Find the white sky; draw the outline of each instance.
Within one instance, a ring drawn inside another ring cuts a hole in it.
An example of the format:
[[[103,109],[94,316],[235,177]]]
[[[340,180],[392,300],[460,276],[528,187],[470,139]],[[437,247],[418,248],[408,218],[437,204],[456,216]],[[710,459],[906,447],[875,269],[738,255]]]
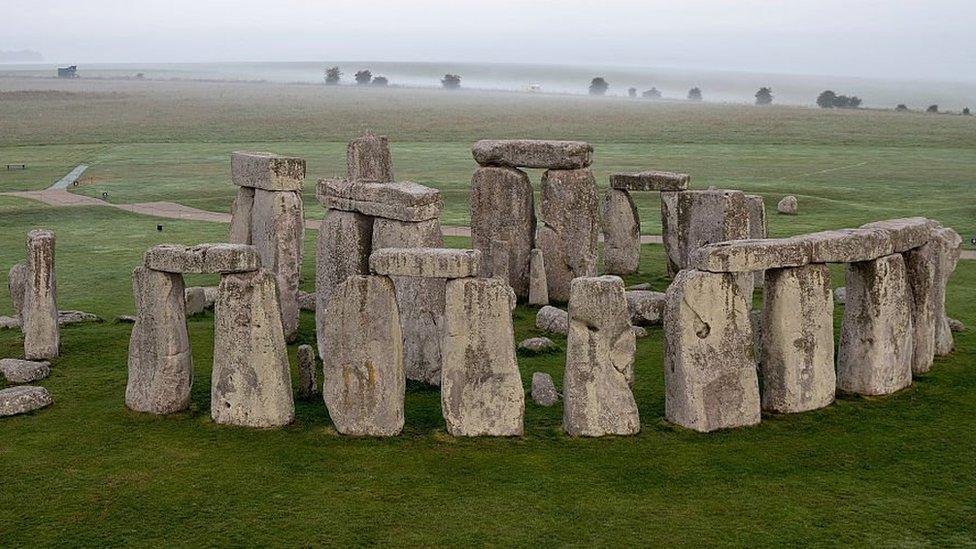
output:
[[[314,61],[325,60],[519,62],[600,65],[631,65],[881,77],[976,80],[976,0],[589,0],[529,1],[507,0],[344,0],[340,1],[172,0],[0,0],[0,50],[35,49],[52,62]]]

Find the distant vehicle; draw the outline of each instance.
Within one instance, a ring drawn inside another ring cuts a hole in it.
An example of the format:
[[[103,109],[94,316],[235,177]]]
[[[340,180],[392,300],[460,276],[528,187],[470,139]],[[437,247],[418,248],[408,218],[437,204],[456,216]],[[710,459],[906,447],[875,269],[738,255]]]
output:
[[[537,93],[542,91],[542,84],[527,84],[521,89],[525,92]]]
[[[77,70],[77,66],[72,66],[62,68],[58,67],[58,78],[78,78]]]

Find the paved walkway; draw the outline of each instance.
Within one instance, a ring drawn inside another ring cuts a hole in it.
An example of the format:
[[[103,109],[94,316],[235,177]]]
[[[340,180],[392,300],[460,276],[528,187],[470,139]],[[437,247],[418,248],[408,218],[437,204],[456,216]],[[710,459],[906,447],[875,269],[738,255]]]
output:
[[[87,165],[79,165],[70,173],[47,189],[40,191],[27,191],[0,193],[4,195],[22,197],[38,201],[56,207],[87,206],[101,206],[115,208],[139,214],[170,219],[191,220],[224,223],[231,223],[231,214],[214,212],[165,201],[125,204],[113,204],[100,199],[71,193],[65,189],[85,171]],[[442,229],[445,236],[470,237],[470,228],[459,226],[444,226]],[[663,244],[662,237],[657,235],[641,235],[641,244]],[[976,260],[976,251],[962,250],[961,259]],[[306,228],[317,231],[320,225],[320,220],[306,220]]]

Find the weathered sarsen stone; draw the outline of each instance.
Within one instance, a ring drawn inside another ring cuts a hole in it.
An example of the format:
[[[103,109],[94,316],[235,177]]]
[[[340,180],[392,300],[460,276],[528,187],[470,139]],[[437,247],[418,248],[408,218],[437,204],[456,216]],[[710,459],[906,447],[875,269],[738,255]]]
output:
[[[404,424],[404,405],[405,383],[401,329],[393,281],[383,276],[353,276],[340,285],[326,312],[325,340],[326,344],[322,351],[324,384],[323,396],[331,418],[337,430],[343,434],[361,436],[391,436],[399,434]]]
[[[304,399],[310,399],[318,393],[318,388],[316,380],[316,360],[315,351],[311,345],[301,345],[297,348],[296,355],[298,364],[299,382],[298,392],[300,397]]]
[[[60,346],[55,269],[55,236],[52,231],[34,230],[27,235],[27,281],[24,296],[23,310],[21,327],[24,335],[24,357],[29,360],[40,360],[58,358]]]
[[[939,249],[939,243],[934,239],[919,247],[908,250],[903,256],[905,262],[907,282],[906,286],[909,294],[912,321],[913,341],[912,374],[917,375],[927,373],[933,365],[935,349],[936,324],[941,319],[936,318],[935,290]]]
[[[272,427],[286,425],[294,419],[294,405],[289,365],[276,292],[276,283],[273,275],[264,269],[255,272],[227,274],[221,277],[218,299],[215,306],[214,353],[211,394],[211,416],[216,423],[254,427]]]
[[[301,194],[297,192],[271,192],[259,189],[255,190],[252,220],[251,242],[255,247],[261,259],[261,266],[275,275],[286,340],[292,340],[297,331],[299,318],[298,290],[304,246],[305,229],[303,204]]]
[[[347,146],[347,176],[350,181],[394,182],[394,177],[388,139],[386,136],[377,136],[367,131],[364,135],[349,142]]]
[[[552,378],[548,373],[540,372],[534,372],[532,376],[531,395],[534,402],[541,406],[547,407],[552,406],[559,401],[560,396],[554,385]]]
[[[945,309],[946,289],[949,280],[957,265],[961,252],[961,244],[962,240],[959,234],[952,229],[940,227],[932,230],[932,238],[938,245],[935,264],[936,270],[934,280],[933,298],[936,318],[934,351],[937,356],[945,356],[952,352],[954,343]]]
[[[172,244],[163,244],[154,246],[145,252],[143,260],[145,267],[158,271],[182,274],[219,274],[257,271],[261,266],[261,260],[256,248],[252,245],[221,243],[210,243],[191,246]]]
[[[50,363],[46,361],[32,361],[17,359],[7,358],[5,359],[0,359],[0,371],[6,379],[8,383],[23,384],[38,381],[47,377],[50,373]]]
[[[530,254],[535,245],[536,223],[533,188],[526,173],[514,168],[498,167],[479,167],[472,176],[470,204],[472,248],[482,251],[481,277],[491,276],[492,259],[490,246],[493,239],[505,240],[510,244],[509,283],[521,299],[528,296],[530,280]]]
[[[748,239],[750,234],[749,211],[746,205],[745,196],[741,191],[718,190],[716,191],[688,191],[677,193],[675,222],[677,226],[673,229],[676,233],[675,237],[678,247],[678,267],[685,268],[690,267],[692,255],[702,246],[726,241]],[[673,230],[669,221],[668,230]]]
[[[507,240],[493,239],[490,246],[491,252],[491,276],[499,279],[510,285],[511,257],[511,246]]]
[[[765,205],[762,196],[758,195],[745,195],[745,200],[749,215],[749,239],[764,239],[768,238],[768,226],[766,216]],[[756,287],[762,287],[764,283],[764,272],[758,271],[754,274]]]
[[[564,302],[569,299],[571,279],[578,277],[596,275],[597,257],[597,244],[600,228],[596,187],[592,172],[588,169],[573,170],[549,170],[544,173],[542,183],[540,217],[543,223],[537,234],[538,247],[543,251],[549,295],[550,299]]]
[[[319,180],[316,190],[317,199],[325,208],[357,212],[367,215],[389,219],[411,222],[417,222],[435,219],[439,216],[442,203],[440,193],[435,189],[410,182],[394,182],[382,183],[335,179]]]
[[[666,293],[644,290],[628,290],[625,294],[630,316],[631,324],[639,326],[645,326],[661,324],[667,300]]]
[[[610,188],[615,189],[633,191],[681,191],[689,189],[690,175],[664,171],[647,170],[649,171],[625,173],[611,173],[610,178]]]
[[[233,152],[231,159],[231,166],[232,182],[237,186],[274,191],[301,191],[306,171],[305,159],[281,156],[268,152]]]
[[[26,413],[48,406],[53,402],[50,394],[44,387],[23,385],[25,386],[20,386],[12,387],[0,390],[0,417],[8,416]]]
[[[381,248],[371,254],[369,260],[371,271],[379,275],[436,278],[461,278],[477,276],[482,256],[479,250],[444,248]]]
[[[564,335],[568,334],[569,326],[569,321],[568,312],[553,306],[545,305],[537,312],[535,324],[536,328],[547,332],[563,334]]]
[[[448,281],[446,287],[445,327],[442,350],[443,361],[441,386],[442,408],[449,433],[455,436],[517,436],[523,434],[524,392],[515,356],[514,334],[511,315],[513,296],[509,287],[497,279],[466,278]]]
[[[316,247],[316,320],[318,349],[324,348],[325,342],[323,332],[325,324],[325,311],[337,287],[351,276],[369,274],[368,264],[371,247],[373,219],[360,213],[335,210],[329,210],[318,231]]]
[[[669,191],[660,193],[661,207],[662,239],[667,260],[667,274],[671,277],[675,276],[681,269],[681,264],[678,234],[677,204],[679,192]]]
[[[636,341],[630,325],[623,281],[614,276],[576,278],[572,283],[572,292],[569,304],[570,323],[567,344],[566,366],[563,384],[564,398],[564,430],[571,436],[635,435],[640,429],[638,409],[629,385],[633,382],[633,366]]]
[[[530,269],[529,302],[530,305],[549,305],[548,288],[543,254],[540,249],[534,248],[531,253]]]
[[[499,166],[516,168],[520,167],[563,170],[573,170],[588,167],[592,161],[593,148],[589,143],[577,141],[517,140],[480,140],[473,145],[472,150],[475,161],[482,166]]]
[[[10,270],[8,276],[8,288],[10,295],[12,305],[17,317],[20,318],[23,312],[24,299],[27,282],[28,271],[26,262],[22,261],[13,265]]]
[[[251,226],[255,192],[255,189],[250,187],[238,187],[237,195],[232,203],[231,210],[232,214],[228,242],[236,244],[251,244],[252,227]]]
[[[605,273],[623,275],[637,272],[640,258],[640,223],[636,207],[628,191],[611,188],[605,193],[602,209],[602,224],[604,239],[603,256]]]

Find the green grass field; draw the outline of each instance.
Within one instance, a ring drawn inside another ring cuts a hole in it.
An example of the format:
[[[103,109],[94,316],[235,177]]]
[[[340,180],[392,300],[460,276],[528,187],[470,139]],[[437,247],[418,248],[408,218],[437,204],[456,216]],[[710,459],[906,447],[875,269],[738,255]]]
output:
[[[130,326],[110,321],[133,310],[129,274],[149,246],[165,242],[192,243],[225,239],[226,225],[169,220],[156,232],[157,219],[99,207],[54,208],[24,199],[0,196],[0,268],[23,259],[26,231],[43,226],[56,230],[59,306],[96,312],[108,322],[62,329],[62,354],[45,385],[56,399],[52,408],[0,421],[0,546],[86,545],[191,546],[208,545],[755,545],[962,546],[976,543],[976,262],[961,262],[949,288],[948,313],[970,327],[956,336],[957,351],[902,393],[883,398],[843,398],[824,410],[791,416],[767,416],[758,427],[701,435],[667,425],[663,418],[662,330],[655,328],[638,343],[635,391],[644,430],[639,436],[576,441],[561,434],[561,409],[526,404],[525,436],[515,439],[455,439],[446,435],[436,390],[408,385],[405,432],[392,439],[349,439],[334,432],[322,401],[298,402],[296,423],[278,431],[220,427],[209,420],[212,313],[188,320],[196,375],[190,411],[166,418],[131,413],[123,405]],[[32,166],[25,172],[0,172],[0,191],[44,188],[80,162],[91,164],[92,183],[72,190],[121,202],[168,200],[225,212],[234,191],[228,180],[230,150],[264,148],[308,158],[310,178],[343,172],[344,142],[367,125],[392,136],[396,174],[445,191],[445,224],[467,224],[466,188],[474,167],[469,142],[481,137],[527,136],[592,139],[601,183],[610,170],[649,167],[689,171],[697,188],[715,185],[763,193],[769,210],[783,194],[798,194],[802,213],[796,217],[770,215],[772,232],[779,235],[850,226],[885,217],[920,214],[939,219],[969,238],[976,232],[976,125],[961,118],[714,106],[690,109],[584,98],[487,97],[486,115],[472,112],[478,96],[415,92],[358,103],[348,96],[314,97],[315,87],[171,85],[172,96],[126,83],[42,83],[46,86],[83,84],[99,94],[0,102],[0,165],[22,158]],[[560,352],[518,358],[526,388],[534,371],[548,371],[561,386],[565,338],[554,337]],[[643,246],[641,273],[626,280],[667,288],[662,247]],[[660,232],[655,196],[638,197],[646,233]],[[533,308],[517,308],[516,340],[536,335]],[[0,356],[22,356],[20,333],[0,330]],[[307,233],[302,288],[313,289],[314,232]],[[314,318],[304,312],[298,343],[314,343]],[[321,215],[310,187],[305,193],[310,217]],[[214,284],[215,277],[191,276],[187,284]],[[2,79],[0,92],[29,85]],[[843,269],[834,268],[834,286],[843,285]],[[12,310],[4,292],[0,315]]]

